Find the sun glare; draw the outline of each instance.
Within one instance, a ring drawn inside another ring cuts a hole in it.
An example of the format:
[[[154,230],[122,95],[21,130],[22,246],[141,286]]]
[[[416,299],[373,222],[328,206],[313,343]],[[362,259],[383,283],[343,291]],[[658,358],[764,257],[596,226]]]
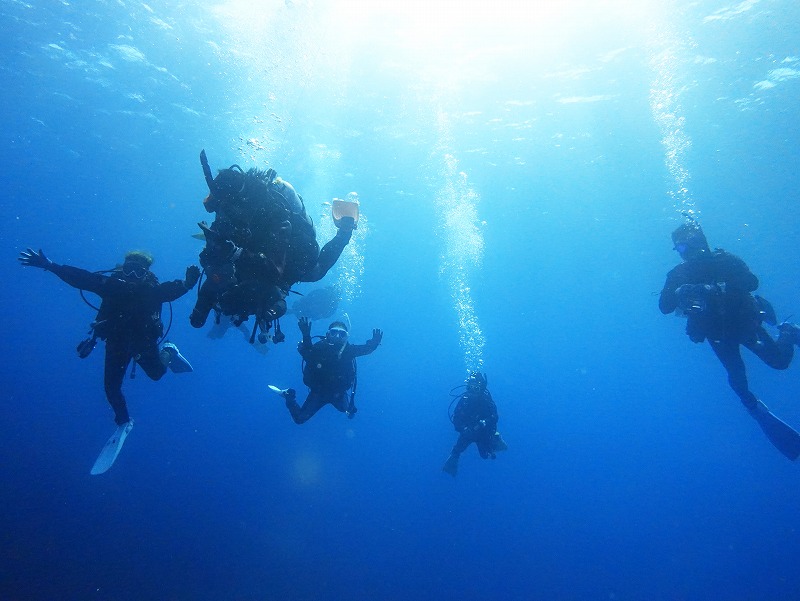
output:
[[[451,58],[453,54],[480,51],[499,46],[560,47],[585,43],[594,35],[606,32],[609,27],[625,27],[642,23],[647,17],[651,0],[490,0],[340,0],[331,5],[331,26],[342,35],[338,39],[356,38],[371,34],[385,43],[392,43],[410,55],[432,60]],[[369,28],[372,32],[364,32],[363,27]]]
[[[274,38],[269,29],[280,23],[307,35],[333,64],[347,63],[354,57],[372,57],[385,68],[439,77],[443,72],[459,80],[475,69],[489,72],[515,65],[531,70],[567,63],[575,56],[587,60],[636,43],[650,29],[655,9],[668,10],[669,0],[284,0],[265,0],[260,9],[254,9],[255,0],[227,0],[211,9],[232,33],[241,54],[250,54]]]

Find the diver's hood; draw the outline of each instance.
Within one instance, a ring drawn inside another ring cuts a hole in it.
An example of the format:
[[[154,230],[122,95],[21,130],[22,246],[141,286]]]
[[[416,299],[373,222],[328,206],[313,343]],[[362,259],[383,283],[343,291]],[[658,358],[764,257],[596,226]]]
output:
[[[467,379],[466,382],[467,387],[474,386],[482,391],[486,390],[488,383],[488,379],[486,375],[476,371],[470,374]]]
[[[672,240],[675,245],[684,244],[690,249],[697,251],[701,251],[710,252],[710,248],[704,233],[700,225],[694,222],[688,222],[683,224],[673,231],[671,236]]]
[[[211,196],[218,200],[226,198],[230,198],[240,194],[244,191],[246,178],[244,173],[240,166],[235,164],[227,169],[221,170],[216,179],[213,177],[204,148],[200,154],[200,160],[206,182]]]

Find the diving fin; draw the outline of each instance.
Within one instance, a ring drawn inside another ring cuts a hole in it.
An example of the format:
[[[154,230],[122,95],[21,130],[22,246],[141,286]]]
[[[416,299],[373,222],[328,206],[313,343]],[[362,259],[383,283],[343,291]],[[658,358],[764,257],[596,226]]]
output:
[[[447,473],[454,477],[457,475],[458,468],[459,456],[457,455],[451,454],[443,466],[442,471]]]
[[[176,345],[167,341],[162,348],[162,352],[164,351],[168,354],[169,358],[167,366],[173,373],[185,373],[192,372],[193,368],[190,363],[180,352]]]
[[[507,451],[508,447],[507,443],[503,439],[500,433],[496,431],[493,437],[493,441],[492,442],[493,446],[492,451],[494,452]]]
[[[756,421],[769,440],[784,456],[793,461],[800,457],[800,434],[790,426],[770,412],[767,407],[762,401],[758,400],[755,408],[749,410],[750,414]]]
[[[296,397],[296,391],[291,388],[285,389],[281,389],[276,386],[272,385],[268,385],[269,390],[285,399],[287,401],[294,401]]]
[[[123,424],[119,425],[115,431],[107,441],[90,472],[91,475],[97,475],[102,474],[109,470],[114,463],[120,452],[125,441],[133,426],[133,420],[130,420]]]

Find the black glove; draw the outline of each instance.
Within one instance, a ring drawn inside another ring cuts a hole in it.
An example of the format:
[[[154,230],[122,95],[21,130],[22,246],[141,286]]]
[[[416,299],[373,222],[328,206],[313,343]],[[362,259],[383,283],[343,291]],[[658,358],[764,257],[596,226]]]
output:
[[[373,329],[373,334],[372,338],[368,342],[369,344],[375,347],[379,346],[381,342],[383,335],[382,330],[375,328],[377,329]]]
[[[352,232],[356,228],[356,224],[354,218],[349,216],[345,216],[334,220],[336,227],[340,230],[348,232]]]
[[[298,326],[304,338],[310,337],[311,333],[311,320],[307,317],[300,317],[298,321]]]
[[[185,277],[184,284],[187,290],[189,290],[193,288],[197,282],[200,276],[201,272],[199,268],[195,265],[190,265],[192,266],[187,267]]]
[[[45,255],[41,249],[37,252],[29,247],[27,250],[21,252],[18,259],[22,266],[28,266],[40,268],[46,270],[50,270],[53,264]]]

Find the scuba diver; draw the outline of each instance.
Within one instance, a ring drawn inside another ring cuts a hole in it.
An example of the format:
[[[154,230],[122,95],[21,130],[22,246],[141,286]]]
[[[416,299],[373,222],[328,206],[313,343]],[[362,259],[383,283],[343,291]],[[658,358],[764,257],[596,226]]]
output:
[[[456,406],[450,419],[459,436],[442,470],[455,477],[457,473],[460,455],[468,448],[470,444],[475,443],[481,457],[495,459],[497,452],[507,450],[507,445],[497,430],[498,415],[497,408],[487,387],[488,381],[486,375],[473,371],[466,379],[464,392],[455,397]]]
[[[260,332],[259,339],[264,342],[271,327],[275,326],[273,340],[280,343],[284,338],[277,320],[286,313],[286,297],[292,285],[301,282],[316,282],[323,278],[336,262],[351,238],[357,222],[351,216],[334,220],[337,228],[336,236],[320,250],[313,223],[306,211],[302,198],[289,183],[278,177],[274,169],[265,171],[253,168],[245,172],[237,165],[222,170],[213,178],[205,152],[201,151],[200,158],[209,193],[203,202],[206,211],[216,215],[210,226],[200,222],[206,245],[199,258],[206,277],[199,290],[197,302],[190,316],[191,325],[196,328],[203,327],[212,308],[216,314],[230,316],[236,327],[253,315],[255,319],[251,340]]]
[[[318,412],[325,405],[329,403],[352,419],[357,411],[354,400],[357,386],[357,373],[356,358],[373,353],[380,344],[384,333],[379,329],[373,329],[373,337],[364,344],[358,345],[348,343],[348,327],[342,320],[331,323],[325,336],[314,344],[311,334],[311,321],[304,316],[297,321],[303,337],[297,348],[303,359],[303,382],[309,387],[309,393],[303,405],[299,406],[296,400],[296,391],[292,389],[281,390],[273,386],[269,388],[282,396],[294,422],[302,425]]]
[[[701,226],[693,221],[687,221],[671,233],[674,247],[683,261],[669,272],[659,298],[659,309],[664,314],[675,313],[687,318],[686,333],[694,343],[707,341],[727,372],[729,384],[747,410],[757,421],[773,444],[785,455],[793,460],[800,456],[800,435],[773,415],[749,388],[744,362],[739,347],[744,346],[770,367],[779,370],[787,369],[794,355],[794,345],[800,341],[800,327],[786,321],[778,326],[779,336],[775,341],[761,324],[777,325],[776,315],[770,303],[761,297],[752,293],[759,287],[758,279],[749,269],[743,260],[722,249],[711,250]]]
[[[43,252],[29,249],[20,253],[18,260],[23,266],[36,267],[53,273],[70,286],[96,294],[102,299],[96,318],[91,327],[90,337],[80,343],[77,350],[81,358],[87,357],[95,347],[98,339],[104,340],[106,344],[104,375],[105,394],[114,412],[116,425],[121,426],[131,421],[122,388],[123,379],[129,365],[133,360],[132,377],[137,363],[152,380],[159,380],[165,373],[167,368],[176,373],[190,372],[193,368],[173,343],[165,342],[159,350],[158,344],[163,335],[161,316],[162,303],[175,300],[187,293],[196,284],[201,270],[195,265],[187,266],[185,279],[160,283],[150,269],[154,259],[143,251],[131,251],[126,254],[122,266],[106,272],[91,272],[75,267],[53,263]]]

